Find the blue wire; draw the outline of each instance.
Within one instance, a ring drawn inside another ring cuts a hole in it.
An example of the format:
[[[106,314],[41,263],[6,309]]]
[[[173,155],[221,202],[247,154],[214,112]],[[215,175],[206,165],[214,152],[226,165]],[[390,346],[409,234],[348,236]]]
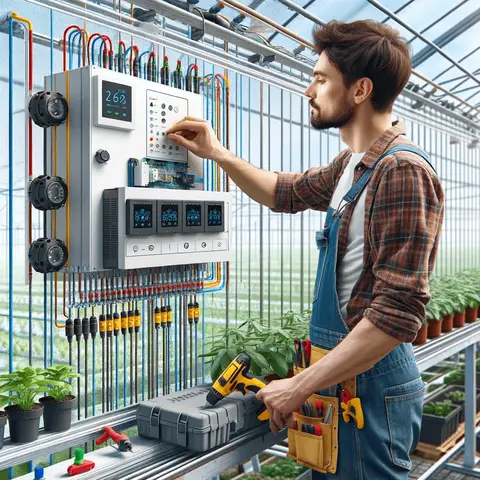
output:
[[[82,47],[82,41],[84,33],[80,31],[80,35],[78,39],[78,60],[77,65],[79,69],[81,66]],[[77,38],[75,38],[74,43],[76,39]]]
[[[140,76],[141,76],[142,70],[142,65],[141,60],[144,55],[150,53],[150,50],[146,50],[148,51],[144,51],[138,58],[138,63]],[[144,67],[144,77],[146,80],[146,68],[147,64],[145,64]]]
[[[9,372],[12,373],[13,369],[13,248],[13,195],[13,20],[11,17],[9,20],[9,205],[8,211],[9,215]],[[10,467],[8,471],[9,479],[13,479],[13,468]]]
[[[9,372],[13,372],[13,19],[10,17],[9,24],[9,201],[8,205],[9,223]]]
[[[105,49],[105,39],[101,37],[97,37],[93,40],[92,45],[92,65],[95,65],[95,56],[94,52],[95,44],[98,40],[102,40],[102,44],[100,48],[100,55],[102,58],[104,47]],[[103,66],[103,62],[101,60],[100,62],[100,66]]]
[[[126,73],[127,67],[127,58],[128,54],[132,48],[132,46],[131,46],[127,48],[124,55],[124,73]],[[128,73],[132,74],[132,72],[130,72]],[[133,65],[132,63],[132,67],[133,69]]]
[[[77,36],[81,36],[82,32],[77,30],[73,30],[69,35],[68,43],[69,59],[69,69],[72,69],[72,61],[74,44]]]

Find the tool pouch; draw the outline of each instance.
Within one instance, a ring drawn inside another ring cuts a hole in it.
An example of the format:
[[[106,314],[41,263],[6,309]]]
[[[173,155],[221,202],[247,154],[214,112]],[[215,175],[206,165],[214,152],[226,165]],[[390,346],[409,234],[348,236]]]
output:
[[[338,434],[340,401],[339,397],[326,396],[314,394],[308,400],[314,406],[319,399],[323,404],[323,417],[307,417],[294,411],[293,417],[296,422],[296,429],[288,429],[288,440],[289,448],[287,456],[295,460],[298,464],[322,473],[335,474],[337,469],[338,455]],[[329,351],[312,346],[310,364],[317,362],[326,355]],[[303,432],[302,427],[303,423],[321,426],[322,432],[321,436]],[[354,378],[342,383],[355,397],[356,394],[356,379]],[[324,423],[325,417],[330,405],[332,406],[328,423]],[[294,375],[300,373],[304,368],[294,366]]]

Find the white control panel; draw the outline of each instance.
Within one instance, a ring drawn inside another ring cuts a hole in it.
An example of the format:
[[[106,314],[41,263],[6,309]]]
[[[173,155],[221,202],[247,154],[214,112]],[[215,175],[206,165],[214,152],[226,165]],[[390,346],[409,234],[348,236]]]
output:
[[[187,162],[187,150],[168,140],[166,134],[167,129],[185,117],[188,111],[188,99],[163,94],[149,90],[147,90],[147,99],[146,103],[147,109],[147,154],[149,158],[168,161]]]
[[[49,171],[53,172],[54,153],[57,159],[55,174],[69,180],[69,216],[65,207],[56,212],[56,236],[68,243],[70,267],[88,271],[103,271],[103,191],[133,185],[145,187],[158,181],[158,186],[147,188],[136,188],[135,191],[169,190],[174,188],[160,188],[163,183],[173,187],[181,181],[186,185],[189,180],[189,191],[204,192],[203,160],[189,152],[166,142],[164,132],[173,124],[187,115],[201,117],[203,110],[201,95],[94,66],[87,66],[77,69],[69,70],[67,83],[66,72],[55,73],[54,78],[45,77],[45,88],[49,89],[53,81],[57,91],[69,99],[69,130],[66,122],[55,129],[49,129]],[[139,267],[139,253],[146,238],[136,238],[138,250],[128,257],[124,249],[121,257],[132,259],[129,268]],[[154,243],[155,253],[166,250]],[[134,182],[138,170],[143,182]],[[136,163],[146,168],[140,169],[130,166]],[[157,162],[162,165],[149,165],[149,162]],[[48,236],[54,236],[49,226]],[[165,235],[160,243],[167,241]]]

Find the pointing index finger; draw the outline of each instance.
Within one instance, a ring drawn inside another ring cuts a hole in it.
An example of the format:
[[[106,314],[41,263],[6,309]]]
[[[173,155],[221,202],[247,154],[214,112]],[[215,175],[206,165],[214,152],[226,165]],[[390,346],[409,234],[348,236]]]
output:
[[[199,131],[202,125],[202,124],[196,121],[188,120],[183,120],[178,123],[167,129],[167,134],[175,133],[184,130],[196,131],[197,132]]]

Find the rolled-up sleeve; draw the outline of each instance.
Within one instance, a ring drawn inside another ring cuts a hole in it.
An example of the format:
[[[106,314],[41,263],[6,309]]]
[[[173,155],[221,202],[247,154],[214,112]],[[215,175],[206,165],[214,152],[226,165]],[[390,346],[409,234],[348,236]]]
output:
[[[270,209],[274,212],[289,213],[293,214],[310,209],[322,211],[327,211],[334,191],[336,182],[340,176],[343,169],[343,161],[348,151],[344,150],[332,162],[325,166],[315,167],[311,168],[305,172],[300,174],[276,172],[278,177],[275,192],[275,206]]]
[[[413,341],[426,316],[426,305],[430,298],[428,283],[429,275],[434,265],[444,213],[444,195],[439,179],[427,169],[415,164],[404,162],[393,167],[383,174],[373,201],[369,231],[371,248],[372,270],[374,275],[373,296],[371,303],[363,315],[384,332],[400,341],[409,343]]]

